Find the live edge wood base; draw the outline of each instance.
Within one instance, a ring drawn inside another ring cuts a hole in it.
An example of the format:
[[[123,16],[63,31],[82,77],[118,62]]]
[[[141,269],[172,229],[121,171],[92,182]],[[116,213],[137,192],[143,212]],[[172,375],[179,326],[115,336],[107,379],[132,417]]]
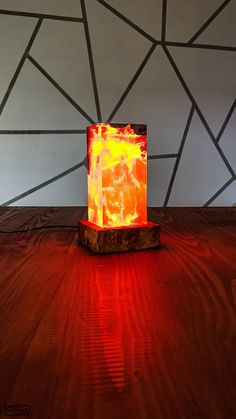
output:
[[[96,253],[103,253],[122,252],[132,250],[139,250],[151,248],[159,246],[160,242],[160,225],[155,223],[149,222],[144,226],[121,227],[109,228],[102,228],[86,220],[80,220],[78,223],[78,241],[89,248]]]

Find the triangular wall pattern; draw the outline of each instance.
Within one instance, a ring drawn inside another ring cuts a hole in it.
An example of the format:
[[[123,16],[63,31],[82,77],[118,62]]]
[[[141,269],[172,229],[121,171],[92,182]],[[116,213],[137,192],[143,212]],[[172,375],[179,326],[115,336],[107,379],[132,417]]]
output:
[[[16,70],[32,34],[34,30],[37,20],[32,18],[24,18],[17,16],[12,16],[0,15],[0,55],[1,59],[0,72],[0,104],[8,88],[12,78]]]
[[[202,43],[217,45],[221,45],[230,46],[236,47],[236,4],[235,0],[232,0],[222,11],[214,20],[203,32],[199,37],[197,42]]]
[[[131,21],[141,28],[147,33],[152,36],[159,39],[161,36],[162,7],[162,0],[157,0],[154,2],[151,0],[142,1],[144,0],[135,0],[135,5],[132,1],[114,0],[107,0],[107,3],[116,9]]]
[[[212,206],[231,206],[234,204],[236,204],[236,181],[234,181],[209,205]]]
[[[55,135],[46,135],[0,135],[0,149],[5,151],[0,154],[0,189],[1,203],[5,202],[45,181],[74,166],[84,159],[87,150],[86,145],[86,136],[81,134],[65,135],[66,134]],[[66,191],[61,188],[61,206],[63,203],[63,198]],[[79,195],[79,186],[73,190],[74,195]]]
[[[205,204],[211,196],[215,194],[223,184],[227,182],[231,177],[229,172],[217,151],[212,141],[208,135],[197,114],[195,112],[188,134],[173,186],[172,192],[168,204],[170,206],[200,206]]]
[[[216,10],[222,3],[222,0],[167,0],[167,40],[171,41],[188,42],[192,37],[208,19]]]
[[[236,90],[236,62],[234,54],[223,51],[204,50],[191,48],[183,48],[173,47],[169,49],[178,67],[207,122],[215,135],[217,135],[224,121],[235,98]]]
[[[89,123],[72,104],[58,91],[32,63],[27,60],[18,78],[0,119],[0,130],[15,129],[29,130],[66,129],[84,129]]]
[[[99,95],[103,121],[106,121],[109,116],[140,65],[151,46],[151,43],[133,29],[95,0],[91,0],[86,4],[89,22],[89,28],[93,53]]]
[[[86,151],[86,143],[81,148],[80,140],[83,136],[73,134],[73,130],[83,130],[98,118],[95,100],[100,103],[103,121],[110,119],[114,122],[146,123],[148,127],[148,153],[150,158],[148,162],[149,190],[149,205],[163,205],[170,181],[174,180],[168,205],[203,205],[218,193],[221,195],[210,204],[235,202],[233,183],[223,190],[233,178],[208,133],[207,124],[219,142],[221,149],[232,168],[236,173],[235,135],[236,125],[234,103],[236,95],[235,27],[234,18],[236,6],[235,1],[211,0],[148,0],[144,2],[140,0],[82,0],[88,15],[82,13],[81,0],[0,0],[0,104],[5,95],[6,101],[0,119],[0,172],[2,184],[0,191],[1,202],[7,202],[75,166],[75,171],[17,202],[39,205],[60,204],[66,195],[65,205],[75,203],[77,195],[87,196],[85,184],[81,183],[83,190],[79,190],[76,172],[87,174],[85,168],[77,169],[78,162],[83,162]],[[171,177],[183,136],[191,107],[195,102],[196,107],[175,177]],[[187,87],[181,82],[159,43],[153,44],[151,36],[160,41],[166,34],[167,46]],[[23,55],[39,20],[27,15],[42,17],[42,23],[31,47],[28,58]],[[194,41],[194,45],[185,45],[200,29],[200,34]],[[201,28],[209,20],[210,24],[201,33]],[[67,189],[61,192],[60,182]],[[166,17],[162,9],[167,4]],[[212,20],[213,14],[219,10],[219,14]],[[16,73],[19,63],[23,65]]]
[[[89,61],[84,28],[83,23],[48,20],[43,22],[39,33],[30,52],[33,57],[76,102],[81,106],[86,113],[90,115],[93,119],[97,119]]]
[[[168,61],[161,47],[157,47],[146,66],[113,119],[116,122],[129,122],[146,123],[148,126],[148,151],[150,155],[155,154],[162,154],[177,153],[179,148],[184,129],[188,116],[191,104],[175,73]]]
[[[81,167],[81,168],[52,183],[28,196],[16,202],[18,206],[83,206],[87,206],[87,172],[85,167]]]

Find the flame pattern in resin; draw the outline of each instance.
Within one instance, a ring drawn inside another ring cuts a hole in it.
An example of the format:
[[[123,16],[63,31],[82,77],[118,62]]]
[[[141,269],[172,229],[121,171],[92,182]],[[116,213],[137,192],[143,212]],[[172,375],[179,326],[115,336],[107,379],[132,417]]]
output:
[[[121,126],[100,123],[87,128],[88,162],[88,220],[93,223],[101,227],[114,227],[144,225],[147,223],[147,137],[145,128],[145,135],[140,135],[135,132],[131,125]]]

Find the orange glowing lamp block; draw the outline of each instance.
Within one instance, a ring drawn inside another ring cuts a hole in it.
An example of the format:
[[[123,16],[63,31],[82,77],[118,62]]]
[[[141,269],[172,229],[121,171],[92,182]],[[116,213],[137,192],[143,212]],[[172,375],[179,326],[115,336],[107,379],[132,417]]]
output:
[[[145,125],[139,125],[103,124],[101,123],[88,127],[88,200],[88,221],[101,227],[143,226],[147,224],[147,138]]]
[[[147,134],[146,125],[98,123],[87,128],[88,166],[88,220],[80,220],[78,224],[78,241],[97,253],[106,253],[145,249],[160,246],[160,225],[147,221]]]

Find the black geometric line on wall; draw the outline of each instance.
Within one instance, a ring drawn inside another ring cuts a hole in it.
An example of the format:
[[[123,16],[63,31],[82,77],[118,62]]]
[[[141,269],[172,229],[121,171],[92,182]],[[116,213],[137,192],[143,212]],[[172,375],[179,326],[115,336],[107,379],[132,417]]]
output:
[[[17,16],[26,17],[39,18],[55,20],[61,20],[75,22],[83,22],[83,18],[79,18],[66,16],[57,15],[49,14],[38,13],[30,12],[25,12],[9,10],[0,9],[0,14],[10,15]]]
[[[233,113],[236,106],[236,99],[235,99],[231,107],[229,112],[226,117],[224,122],[219,132],[219,133],[216,138],[216,140],[219,144],[219,142],[228,124]]]
[[[156,41],[155,43],[153,43],[153,44],[143,60],[135,74],[129,83],[127,87],[116,105],[109,116],[107,120],[107,122],[110,122],[114,117],[117,112],[127,96],[134,84],[137,80],[149,60],[155,49],[157,45]]]
[[[129,19],[103,0],[97,0],[97,1],[126,23],[149,40],[154,43],[156,43],[159,45],[175,46],[184,47],[200,48],[205,49],[214,49],[218,50],[231,51],[235,52],[236,51],[236,47],[219,45],[203,44],[198,44],[187,42],[183,42],[167,41],[164,39],[159,40],[151,36],[136,24],[129,20]],[[167,0],[166,1],[166,5],[163,4],[164,19],[166,19],[165,13],[166,13],[165,7],[167,10]],[[162,22],[162,34],[163,36],[166,29],[164,25],[163,27],[163,20]],[[230,1],[232,0],[228,0],[226,1]],[[165,0],[163,0],[164,3]]]
[[[225,46],[208,44],[201,44],[197,43],[191,44],[181,42],[167,41],[163,43],[160,44],[165,44],[166,46],[170,46],[188,48],[197,48],[201,49],[218,50],[227,51],[236,52],[236,47],[229,46]]]
[[[1,115],[5,106],[14,86],[17,79],[23,66],[31,47],[38,33],[42,23],[43,20],[44,19],[40,18],[37,23],[32,34],[24,52],[20,61],[13,76],[6,92],[0,105],[0,115]]]
[[[168,46],[187,47],[207,49],[212,49],[230,51],[236,51],[236,47],[219,45],[205,44],[198,44],[194,43],[190,44],[189,41],[187,43],[183,42],[167,41],[163,40],[159,40],[151,36],[144,31],[137,25],[135,24],[111,6],[102,0],[97,0],[105,7],[111,11],[136,30],[152,42],[156,42],[160,45],[164,44]],[[42,17],[44,19],[62,20],[74,22],[84,22],[84,18],[78,18],[66,16],[45,14],[42,13],[24,12],[10,10],[6,10],[0,9],[0,14],[13,15],[25,17],[31,17],[38,18]]]
[[[44,69],[29,53],[27,57],[31,63],[40,71],[55,88],[72,104],[89,122],[93,124],[95,122],[71,97],[52,77],[45,69]]]
[[[93,58],[92,48],[90,38],[89,29],[86,10],[85,4],[84,0],[80,0],[81,4],[81,8],[83,16],[84,22],[84,27],[87,46],[87,50],[88,52],[90,69],[93,87],[95,103],[96,104],[97,116],[98,122],[101,122],[102,118],[101,113],[99,98],[97,85],[96,76]]]
[[[172,190],[174,182],[177,172],[178,168],[182,155],[184,147],[187,137],[192,120],[195,108],[193,104],[190,110],[186,124],[179,149],[173,171],[170,181],[167,191],[164,203],[165,208],[168,204]]]
[[[6,206],[12,204],[29,195],[30,195],[35,192],[64,177],[84,166],[86,165],[86,158],[84,158],[81,162],[66,170],[53,177],[42,183],[30,189],[11,199],[7,201],[0,205],[1,206]]]
[[[141,34],[146,38],[153,43],[155,43],[157,40],[150,35],[142,29],[137,25],[131,21],[125,16],[106,2],[107,1],[101,0],[97,0],[99,3],[109,10],[118,17],[134,29]]]
[[[231,1],[232,0],[225,0],[217,9],[207,20],[200,28],[191,38],[188,42],[188,44],[192,44],[199,36],[212,22],[222,11]]]
[[[188,42],[165,41],[159,40],[151,36],[144,31],[137,25],[124,16],[122,15],[111,6],[101,0],[97,0],[106,7],[132,27],[147,38],[152,42],[156,42],[160,45],[164,44],[168,46],[186,47],[206,49],[212,49],[230,51],[236,51],[236,47],[220,45],[204,44],[192,43],[191,45],[188,40]],[[42,13],[24,12],[9,10],[0,9],[0,14],[13,15],[17,16],[38,18],[58,20],[62,20],[74,22],[84,22],[84,18],[78,18],[66,16],[45,14]]]
[[[176,158],[178,157],[178,153],[173,153],[171,154],[166,154],[152,155],[148,155],[147,159],[149,160],[160,159],[172,158]]]
[[[166,46],[163,46],[163,49],[176,74],[180,81],[187,95],[194,106],[208,134],[216,148],[218,152],[230,173],[232,175],[230,176],[235,176],[234,170],[233,169],[229,162],[218,143],[217,144],[216,139],[214,135],[204,117],[190,90],[187,85],[183,77],[174,60]]]
[[[207,207],[219,196],[224,192],[233,181],[235,181],[235,177],[233,177],[227,181],[211,198],[203,205],[203,207]]]
[[[161,41],[164,42],[165,42],[166,36],[166,24],[167,8],[167,0],[162,0],[162,19],[161,36]]]
[[[64,130],[0,130],[0,135],[17,135],[15,134],[22,135],[31,135],[38,134],[36,135],[53,134],[84,134],[86,133],[86,129],[78,129],[80,130],[72,129],[68,129]]]

